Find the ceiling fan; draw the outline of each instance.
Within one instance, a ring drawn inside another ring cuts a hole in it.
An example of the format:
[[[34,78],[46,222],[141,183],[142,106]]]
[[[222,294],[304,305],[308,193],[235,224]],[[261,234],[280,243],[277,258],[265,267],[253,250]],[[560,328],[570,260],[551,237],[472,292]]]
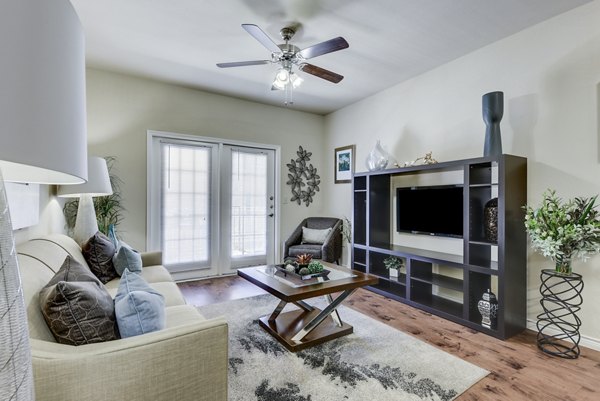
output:
[[[280,68],[272,85],[273,90],[283,90],[289,86],[296,87],[301,83],[302,79],[291,70],[294,64],[299,70],[336,84],[340,82],[344,77],[339,74],[306,62],[308,60],[329,53],[341,50],[350,46],[342,36],[332,39],[301,49],[289,42],[298,30],[301,24],[297,23],[285,27],[280,30],[281,37],[286,42],[278,45],[260,28],[254,24],[241,24],[243,28],[271,52],[271,59],[221,63],[215,64],[221,68],[225,68],[267,64],[279,64]]]

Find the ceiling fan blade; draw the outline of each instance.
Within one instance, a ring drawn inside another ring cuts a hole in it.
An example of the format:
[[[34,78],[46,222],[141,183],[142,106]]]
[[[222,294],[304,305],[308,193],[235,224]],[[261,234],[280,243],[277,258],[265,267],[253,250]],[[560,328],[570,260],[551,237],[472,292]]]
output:
[[[254,60],[252,61],[231,62],[223,63],[216,63],[217,67],[223,68],[238,67],[245,66],[260,65],[265,64],[269,64],[272,62],[269,60]]]
[[[333,72],[308,63],[304,63],[299,66],[300,70],[307,73],[318,77],[336,84],[340,82],[344,78],[343,76]]]
[[[341,50],[349,47],[348,42],[342,37],[338,37],[314,45],[306,48],[302,50],[297,53],[305,59],[309,59],[325,54]]]
[[[242,24],[242,27],[272,53],[278,53],[282,51],[277,44],[260,28],[254,24]]]

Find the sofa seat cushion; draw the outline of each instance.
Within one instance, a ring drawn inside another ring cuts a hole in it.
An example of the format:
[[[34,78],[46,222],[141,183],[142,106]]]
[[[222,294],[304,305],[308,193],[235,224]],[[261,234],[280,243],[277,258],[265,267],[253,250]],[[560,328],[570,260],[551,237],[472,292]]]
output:
[[[83,266],[68,255],[61,268],[49,282],[39,293],[39,301],[42,313],[52,333],[59,343],[71,345],[82,345],[119,339],[116,323],[113,300],[101,282],[92,273],[88,268]]]
[[[149,283],[150,286],[161,294],[162,294],[165,300],[165,306],[184,305],[186,303],[177,285],[173,282],[157,282],[155,283]],[[118,289],[120,281],[119,279],[109,281],[105,286],[109,293],[113,298],[116,296]]]
[[[313,259],[322,259],[322,246],[313,244],[302,244],[300,245],[294,245],[289,248],[289,256],[293,257],[304,254],[308,254],[312,255]]]
[[[164,297],[154,289],[150,287],[140,275],[132,272],[126,268],[123,272],[115,299],[115,312],[120,334],[122,338],[131,337],[165,329],[165,310]]]
[[[188,305],[178,305],[169,307],[165,308],[166,320],[166,328],[175,327],[187,324],[200,321],[206,320],[198,311],[194,306]]]

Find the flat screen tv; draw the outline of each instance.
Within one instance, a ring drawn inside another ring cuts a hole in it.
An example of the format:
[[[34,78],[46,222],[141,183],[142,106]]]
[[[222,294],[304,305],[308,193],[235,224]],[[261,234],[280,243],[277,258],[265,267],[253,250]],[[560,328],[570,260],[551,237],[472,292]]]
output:
[[[463,186],[430,186],[428,187],[402,187],[396,189],[397,221],[397,231],[438,236],[463,237]]]

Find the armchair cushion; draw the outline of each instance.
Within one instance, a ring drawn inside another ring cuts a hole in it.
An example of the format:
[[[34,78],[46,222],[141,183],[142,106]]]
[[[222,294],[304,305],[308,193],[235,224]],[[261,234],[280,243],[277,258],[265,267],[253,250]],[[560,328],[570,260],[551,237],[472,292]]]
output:
[[[322,259],[322,246],[318,244],[302,244],[300,245],[294,245],[289,248],[288,256],[293,257],[304,254],[310,254],[313,259]]]
[[[305,227],[302,227],[302,244],[323,244],[327,238],[332,229],[331,227],[326,229],[313,229]]]
[[[113,300],[103,285],[92,273],[89,269],[67,256],[62,266],[48,284],[40,290],[39,297],[40,307],[50,330],[59,343],[71,345],[80,345],[119,339],[116,323]]]

